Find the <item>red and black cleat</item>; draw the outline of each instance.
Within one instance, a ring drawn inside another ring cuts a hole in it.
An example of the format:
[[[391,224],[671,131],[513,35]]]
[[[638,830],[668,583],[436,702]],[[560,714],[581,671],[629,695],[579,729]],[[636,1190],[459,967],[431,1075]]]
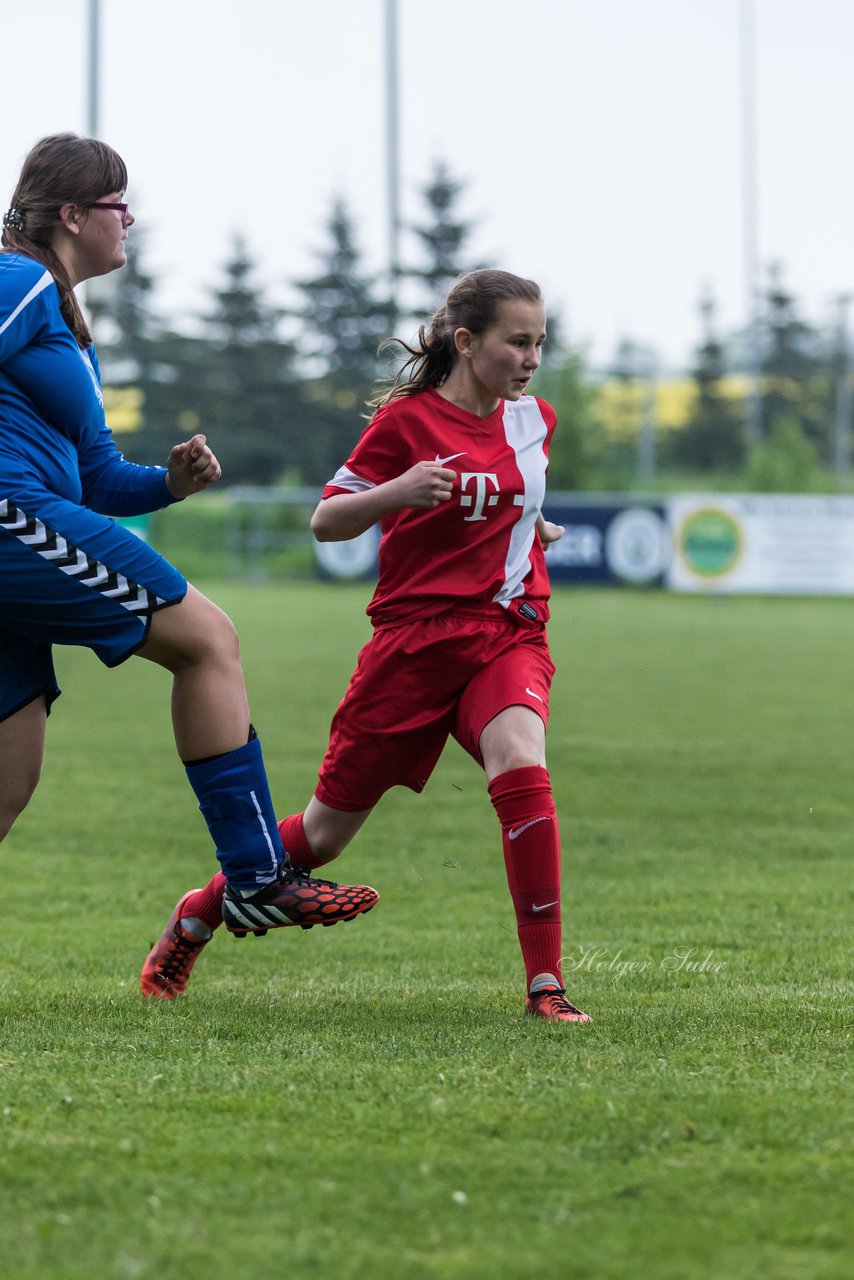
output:
[[[192,890],[178,902],[164,931],[149,953],[141,973],[140,984],[143,995],[170,999],[184,994],[191,971],[201,951],[212,936],[212,931],[199,919],[182,915],[186,900],[197,890]]]
[[[227,886],[222,907],[223,920],[228,930],[240,938],[249,933],[263,935],[268,929],[297,926],[307,930],[318,924],[326,926],[349,920],[372,909],[380,899],[377,891],[368,886],[350,886],[312,877],[305,868],[285,866],[278,879],[247,898],[241,897]]]
[[[552,975],[539,975],[532,984],[532,989],[527,997],[525,1011],[527,1015],[549,1021],[563,1021],[580,1023],[591,1022],[591,1017],[574,1006],[566,999],[564,990]],[[542,982],[543,978],[549,978],[550,982]]]

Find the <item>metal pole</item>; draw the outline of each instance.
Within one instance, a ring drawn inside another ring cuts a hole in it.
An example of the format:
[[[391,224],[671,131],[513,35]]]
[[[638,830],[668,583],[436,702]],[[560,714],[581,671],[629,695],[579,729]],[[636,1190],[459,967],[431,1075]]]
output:
[[[400,269],[399,248],[400,219],[399,202],[399,92],[398,23],[397,0],[385,0],[386,110],[387,195],[388,209],[389,255],[389,272],[393,299],[395,300]]]
[[[656,468],[657,420],[657,367],[654,355],[650,353],[645,353],[637,368],[636,374],[642,385],[642,402],[637,444],[636,465],[636,475],[639,481],[650,482],[654,477]]]
[[[100,68],[100,0],[89,0],[88,9],[87,44],[87,85],[86,130],[89,137],[97,137],[99,133],[99,90]],[[99,298],[103,293],[103,285],[90,279],[81,288],[82,300],[91,317],[96,312]]]
[[[760,443],[762,432],[762,406],[758,268],[759,253],[757,171],[755,0],[740,0],[740,53],[742,172],[742,213],[744,269],[747,306],[747,336],[746,369],[748,380],[746,415],[746,439],[749,450]]]
[[[848,334],[848,309],[852,298],[848,294],[837,299],[838,317],[837,334],[838,358],[834,427],[834,459],[836,474],[841,477],[847,477],[851,468],[852,446],[852,408],[854,404]]]
[[[100,53],[100,0],[89,0],[88,47],[88,82],[87,127],[88,136],[97,138],[99,131],[99,75]]]

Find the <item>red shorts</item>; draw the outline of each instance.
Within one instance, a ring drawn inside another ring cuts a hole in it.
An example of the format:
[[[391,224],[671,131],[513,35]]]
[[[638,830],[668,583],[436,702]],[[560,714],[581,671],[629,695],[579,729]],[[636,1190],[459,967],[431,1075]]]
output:
[[[319,772],[316,798],[338,810],[356,812],[372,808],[389,788],[400,784],[419,792],[425,787],[450,734],[482,765],[478,741],[486,725],[505,708],[514,705],[530,706],[547,725],[549,692],[554,669],[543,627],[521,628],[497,605],[494,610],[472,611],[458,610],[400,625],[378,629],[362,651],[344,697],[333,718],[327,752]]]

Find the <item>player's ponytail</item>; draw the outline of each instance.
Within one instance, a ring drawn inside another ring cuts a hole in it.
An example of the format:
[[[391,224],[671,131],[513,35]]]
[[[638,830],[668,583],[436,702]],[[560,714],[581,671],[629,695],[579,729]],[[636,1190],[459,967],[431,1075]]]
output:
[[[4,217],[0,242],[6,252],[20,253],[41,263],[52,275],[58,288],[62,315],[80,347],[88,347],[92,340],[86,321],[66,270],[51,245],[62,205],[69,203],[86,206],[113,192],[123,192],[127,185],[127,173],[123,160],[103,142],[69,133],[62,133],[44,138],[34,146],[25,160],[9,209]]]
[[[452,331],[448,331],[446,306],[442,306],[433,316],[428,330],[423,324],[419,328],[415,345],[411,345],[400,338],[387,338],[380,346],[377,352],[382,353],[391,347],[399,346],[407,353],[407,357],[395,376],[391,387],[383,394],[368,402],[371,408],[378,408],[402,396],[415,394],[431,386],[438,387],[445,381],[453,366],[455,354]]]
[[[367,403],[371,408],[377,409],[397,399],[418,393],[429,387],[438,388],[448,377],[458,357],[454,337],[457,329],[464,328],[478,335],[497,321],[499,303],[509,298],[541,302],[541,291],[536,283],[510,273],[493,269],[481,269],[461,276],[451,290],[444,304],[435,312],[428,327],[420,326],[414,345],[399,338],[387,338],[379,348],[381,352],[396,344],[408,354],[388,389]]]

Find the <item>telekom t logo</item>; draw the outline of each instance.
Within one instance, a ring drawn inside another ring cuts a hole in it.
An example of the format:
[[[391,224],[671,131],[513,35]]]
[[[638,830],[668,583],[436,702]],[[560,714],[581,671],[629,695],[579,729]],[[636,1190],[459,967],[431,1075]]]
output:
[[[499,488],[496,473],[460,473],[461,489],[460,506],[465,507],[473,507],[473,512],[465,517],[465,521],[480,521],[488,518],[483,514],[485,506],[495,506],[498,501]],[[493,488],[495,492],[488,494],[487,487],[489,483]],[[468,492],[472,481],[474,482],[474,493]]]
[[[494,473],[461,473],[461,489],[460,506],[465,507],[473,507],[473,513],[463,518],[467,521],[481,521],[487,518],[484,514],[484,507],[494,507],[498,502],[500,492],[497,477]],[[513,499],[513,505],[524,507],[526,500],[524,494],[516,494]],[[474,480],[474,494],[466,492]],[[488,484],[493,487],[494,493],[488,493]]]

